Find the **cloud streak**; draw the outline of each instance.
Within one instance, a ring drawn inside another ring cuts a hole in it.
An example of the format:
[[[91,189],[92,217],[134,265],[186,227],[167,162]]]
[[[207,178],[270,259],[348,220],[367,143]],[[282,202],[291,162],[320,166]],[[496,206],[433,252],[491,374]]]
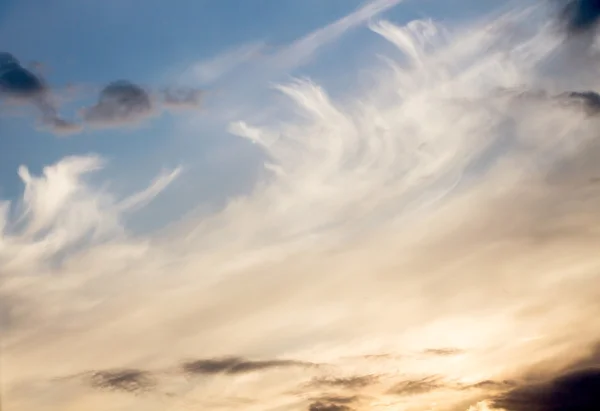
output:
[[[272,57],[272,64],[279,69],[288,69],[296,68],[308,62],[315,56],[319,49],[337,40],[350,30],[366,23],[371,19],[400,4],[403,0],[373,0],[366,3],[355,11],[293,43]]]
[[[241,374],[280,368],[301,366],[302,367],[311,365],[303,362],[288,360],[276,360],[254,361],[233,357],[227,358],[199,360],[184,363],[182,367],[185,373],[192,375],[214,374],[218,373],[235,374]]]

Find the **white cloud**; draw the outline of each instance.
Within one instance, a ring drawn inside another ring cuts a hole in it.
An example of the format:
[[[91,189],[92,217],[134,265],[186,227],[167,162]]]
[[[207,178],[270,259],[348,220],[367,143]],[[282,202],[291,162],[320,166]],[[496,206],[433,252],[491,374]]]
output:
[[[371,19],[401,3],[404,0],[373,0],[366,3],[355,11],[334,22],[311,33],[288,46],[278,53],[273,56],[271,63],[274,67],[285,70],[289,70],[305,64],[311,60],[322,47],[332,43],[342,37],[345,33],[366,23]]]
[[[182,168],[179,167],[171,171],[161,173],[151,184],[151,185],[144,190],[125,199],[119,203],[118,208],[122,211],[129,211],[136,210],[152,201],[154,198],[162,192],[181,174]]]
[[[367,23],[372,19],[401,3],[404,0],[372,0],[367,2],[359,8],[348,15],[302,37],[272,54],[266,54],[267,46],[264,42],[251,42],[231,49],[217,55],[210,59],[196,63],[186,70],[182,77],[203,84],[209,84],[232,72],[233,70],[257,57],[257,64],[261,72],[288,72],[293,69],[308,63],[315,57],[322,48],[333,43],[341,38],[349,31]]]
[[[482,394],[446,389],[400,400],[386,393],[390,386],[405,377],[439,375],[451,382],[514,378],[535,361],[569,362],[599,334],[597,280],[600,264],[597,247],[600,225],[597,214],[600,194],[587,180],[597,172],[596,120],[554,105],[494,97],[494,88],[521,84],[538,77],[536,61],[553,54],[551,34],[514,39],[515,54],[488,47],[495,38],[477,25],[461,34],[447,33],[444,42],[422,33],[446,33],[431,23],[419,22],[400,29],[389,22],[371,25],[400,48],[407,60],[377,74],[380,86],[355,94],[353,101],[336,101],[320,86],[306,79],[277,87],[293,104],[284,119],[270,118],[257,125],[245,120],[231,125],[230,131],[256,142],[269,158],[269,173],[249,196],[232,199],[225,209],[211,215],[186,219],[160,234],[137,237],[127,231],[122,211],[132,212],[153,198],[179,175],[179,169],[161,174],[148,188],[121,200],[85,181],[83,177],[103,164],[97,157],[69,158],[47,168],[41,178],[21,169],[25,186],[23,230],[14,234],[10,214],[0,212],[0,273],[1,307],[11,313],[5,344],[4,376],[11,410],[171,409],[201,408],[306,410],[308,397],[323,394],[315,391],[292,395],[314,377],[381,373],[381,382],[365,390],[359,409],[396,409],[399,401],[411,405],[479,403]],[[296,359],[329,364],[319,368],[233,376],[220,375],[191,382],[177,373],[177,365],[184,359],[224,355]],[[160,384],[157,391],[143,397],[90,391],[78,375],[92,370],[135,366],[152,371]],[[426,348],[462,348],[466,354],[445,359],[414,355]],[[80,241],[89,231],[103,233],[101,240]],[[360,356],[393,353],[375,361]],[[512,23],[529,24],[527,15]]]
[[[19,168],[19,174],[25,186],[21,209],[13,224],[7,224],[8,204],[3,206],[3,236],[0,249],[0,260],[5,268],[16,269],[20,267],[36,267],[45,260],[70,251],[70,247],[80,246],[90,240],[93,244],[118,237],[124,232],[121,220],[123,212],[138,208],[148,203],[161,192],[178,176],[180,169],[161,175],[146,190],[132,195],[119,203],[110,193],[94,188],[84,179],[88,174],[100,170],[105,164],[97,155],[84,157],[67,157],[55,164],[44,168],[41,176],[33,176],[25,165]]]

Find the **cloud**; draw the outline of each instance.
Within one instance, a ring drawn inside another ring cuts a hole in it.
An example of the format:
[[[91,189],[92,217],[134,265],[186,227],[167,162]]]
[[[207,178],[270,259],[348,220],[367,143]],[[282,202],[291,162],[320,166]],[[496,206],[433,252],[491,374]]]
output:
[[[10,104],[30,104],[37,108],[41,113],[43,126],[59,134],[71,134],[80,131],[80,126],[59,117],[56,107],[52,102],[52,98],[49,89],[42,79],[35,74],[23,67],[19,62],[12,54],[5,52],[0,52],[0,97],[6,100]]]
[[[103,128],[138,124],[156,115],[160,114],[162,109],[183,109],[198,108],[204,91],[191,87],[167,87],[161,94],[160,99],[148,90],[130,81],[118,80],[110,83],[101,90],[97,103],[92,106],[83,108],[79,113],[83,120],[83,124],[78,124],[61,118],[58,113],[58,103],[49,86],[37,75],[21,66],[17,59],[9,53],[0,52],[0,96],[10,105],[31,104],[41,113],[41,127],[58,135],[67,135],[79,133],[83,130],[85,125]]]
[[[15,220],[10,223],[6,221],[9,206],[5,206],[5,219],[0,226],[3,230],[0,245],[0,262],[6,270],[17,269],[26,265],[45,262],[86,244],[94,244],[118,237],[123,231],[120,219],[124,212],[138,209],[147,204],[169,186],[179,174],[179,169],[162,174],[147,188],[120,201],[108,193],[92,189],[88,180],[89,175],[105,167],[105,161],[97,155],[67,157],[55,164],[44,168],[40,176],[33,175],[27,167],[21,166],[17,172],[25,187],[22,203],[14,211]]]
[[[593,91],[586,91],[582,92],[572,92],[566,93],[560,96],[567,104],[579,104],[587,113],[591,115],[595,115],[600,114],[600,94]]]
[[[309,405],[309,411],[352,411],[352,408],[344,404],[324,403],[326,402],[317,401]]]
[[[302,368],[311,364],[289,360],[273,360],[253,361],[235,357],[228,357],[226,358],[197,360],[185,363],[182,367],[185,373],[192,375],[213,374],[221,373],[232,374],[241,374],[272,369],[301,366]]]
[[[493,398],[492,406],[509,411],[551,411],[566,410],[583,411],[599,409],[600,399],[597,394],[600,388],[600,345],[597,344],[588,351],[579,353],[578,358],[570,364],[557,368],[555,364],[564,362],[560,358],[549,359],[543,363],[533,365],[529,371],[525,373],[518,384],[513,383],[509,390]]]
[[[279,69],[290,69],[298,67],[306,63],[315,56],[318,50],[324,46],[333,42],[341,37],[348,31],[366,23],[371,19],[400,4],[403,0],[371,0],[353,12],[334,22],[298,40],[277,53],[272,58],[272,64]]]
[[[97,389],[115,391],[121,391],[135,394],[139,394],[153,390],[155,387],[155,382],[147,372],[136,370],[115,370],[111,371],[101,371],[92,373],[89,377],[89,382],[92,387]]]
[[[16,99],[29,99],[37,97],[44,93],[47,89],[43,83],[36,75],[22,67],[17,59],[9,53],[4,52],[0,52],[0,93]]]
[[[516,384],[512,381],[499,381],[486,380],[475,383],[468,385],[463,388],[470,389],[482,389],[490,391],[491,390],[502,390],[513,386]]]
[[[204,92],[201,90],[193,88],[171,88],[164,91],[164,94],[162,103],[165,107],[175,109],[198,108],[200,105]]]
[[[424,351],[424,354],[428,355],[439,356],[451,356],[458,355],[464,353],[464,350],[463,350],[456,348],[438,348],[434,349],[428,349]]]
[[[228,74],[236,68],[259,55],[265,49],[265,44],[261,42],[254,42],[239,46],[221,53],[210,59],[193,65],[186,74],[185,77],[189,77],[190,81],[198,82],[201,84],[208,84],[217,81],[223,76]]]
[[[598,395],[600,391],[600,367],[585,370],[581,370],[562,375],[550,381],[544,383],[521,387],[499,397],[493,402],[493,406],[510,411],[560,411],[564,410],[581,411],[592,411],[600,408],[600,399]]]
[[[320,388],[336,387],[349,389],[353,390],[367,387],[374,384],[378,382],[379,377],[375,375],[365,375],[363,376],[342,377],[338,378],[316,378],[309,384],[311,387]]]
[[[145,89],[131,82],[123,80],[118,80],[107,85],[100,93],[99,100],[95,105],[83,109],[81,114],[85,122],[96,127],[103,127],[120,126],[126,124],[136,124],[149,117],[155,112],[155,104],[150,95]]]
[[[80,113],[85,123],[93,127],[101,128],[112,127],[118,127],[138,124],[162,113],[163,109],[175,110],[199,108],[204,91],[190,87],[170,87],[162,91],[161,98],[148,90],[130,81],[118,80],[107,85],[100,93],[99,100],[95,105],[82,109]]]
[[[338,397],[331,396],[319,398],[317,401],[312,402],[309,406],[308,411],[351,411],[354,409],[350,406],[358,402],[358,397],[354,396],[350,397]]]
[[[440,380],[439,376],[431,376],[418,379],[408,380],[400,382],[390,389],[390,393],[401,396],[409,396],[423,394],[442,388],[446,385]]]
[[[119,203],[118,207],[122,212],[127,211],[134,211],[144,206],[153,200],[158,195],[162,192],[174,181],[179,177],[182,171],[181,167],[176,168],[176,169],[163,172],[153,180],[149,186],[144,190],[124,199]]]
[[[569,34],[579,34],[594,30],[597,26],[597,24],[600,19],[600,3],[596,0],[565,0],[560,17]]]

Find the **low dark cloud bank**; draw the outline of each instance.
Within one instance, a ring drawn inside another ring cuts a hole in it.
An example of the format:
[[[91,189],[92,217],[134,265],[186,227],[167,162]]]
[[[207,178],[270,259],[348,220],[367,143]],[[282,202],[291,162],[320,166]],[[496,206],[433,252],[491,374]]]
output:
[[[518,388],[496,399],[494,403],[495,407],[502,408],[509,411],[600,411],[600,368],[583,370],[563,375],[555,379],[542,384]]]
[[[523,384],[497,397],[493,402],[493,406],[510,411],[600,411],[600,349],[596,349],[591,355],[564,370],[554,377],[549,378],[543,381]]]

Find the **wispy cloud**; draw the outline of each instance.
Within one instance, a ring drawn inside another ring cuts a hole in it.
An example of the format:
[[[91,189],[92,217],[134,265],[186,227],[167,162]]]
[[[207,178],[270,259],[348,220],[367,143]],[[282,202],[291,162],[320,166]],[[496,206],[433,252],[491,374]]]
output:
[[[355,11],[332,23],[309,34],[286,47],[272,57],[272,64],[279,69],[284,69],[289,70],[300,66],[309,62],[321,48],[337,40],[350,30],[365,24],[371,19],[401,3],[404,0],[373,0],[366,3]]]
[[[196,63],[185,72],[184,77],[189,80],[202,85],[207,85],[219,79],[223,76],[228,74],[236,68],[254,58],[258,57],[265,48],[264,42],[254,42],[239,46],[221,53],[210,59]]]
[[[182,167],[175,168],[177,169],[161,173],[146,189],[125,199],[118,204],[118,209],[122,211],[133,211],[138,209],[149,203],[151,201],[168,187],[182,172]]]

